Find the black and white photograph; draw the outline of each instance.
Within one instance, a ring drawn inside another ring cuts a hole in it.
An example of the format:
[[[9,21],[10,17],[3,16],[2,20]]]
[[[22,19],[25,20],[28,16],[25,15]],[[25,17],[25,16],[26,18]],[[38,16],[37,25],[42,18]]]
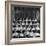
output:
[[[11,9],[12,11],[11,10],[12,14],[11,12],[12,18],[12,38],[32,38],[37,37],[35,38],[40,37],[40,8],[30,7],[22,7],[11,5],[14,7]]]

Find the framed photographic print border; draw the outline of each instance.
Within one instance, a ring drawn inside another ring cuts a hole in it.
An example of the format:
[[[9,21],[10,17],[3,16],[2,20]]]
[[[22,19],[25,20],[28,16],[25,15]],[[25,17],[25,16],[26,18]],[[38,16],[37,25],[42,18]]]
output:
[[[38,43],[42,42],[40,43],[45,42],[45,3],[37,2],[28,2],[16,1],[6,1],[5,4],[6,8],[5,6],[5,12],[6,10],[5,15],[5,44],[9,44],[7,45],[11,44],[23,44],[34,43]],[[11,43],[10,41],[12,40],[11,37],[11,4],[17,5],[21,5],[25,6],[23,5],[27,6],[25,5],[30,6],[34,6],[41,7],[40,10],[42,11],[40,17],[42,14],[42,19],[41,19],[42,21],[41,26],[42,24],[42,28],[43,32],[42,30],[43,35],[41,34],[43,37],[40,37],[43,39],[32,41],[17,41],[19,42],[16,41]],[[15,42],[16,42],[17,43],[15,43]]]

